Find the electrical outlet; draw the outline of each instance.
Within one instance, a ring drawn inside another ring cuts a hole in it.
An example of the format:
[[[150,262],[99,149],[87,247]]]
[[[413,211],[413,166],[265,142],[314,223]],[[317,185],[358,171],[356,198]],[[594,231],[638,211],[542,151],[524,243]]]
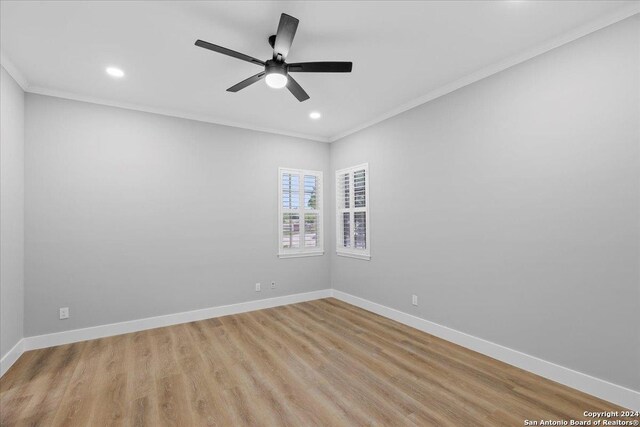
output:
[[[64,319],[68,319],[69,317],[69,308],[67,307],[63,307],[59,309],[59,317],[61,320]]]
[[[276,283],[277,282],[273,281],[271,283],[271,289],[275,289],[276,287]]]
[[[256,292],[260,292],[261,290],[261,285],[260,283],[256,283],[255,286],[255,290]]]
[[[412,305],[417,306],[418,304],[418,296],[416,295],[412,295]]]

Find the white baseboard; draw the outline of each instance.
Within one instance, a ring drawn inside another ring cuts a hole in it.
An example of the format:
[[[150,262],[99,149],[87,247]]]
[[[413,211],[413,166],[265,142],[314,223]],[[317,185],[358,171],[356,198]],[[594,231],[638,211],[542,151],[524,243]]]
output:
[[[640,410],[640,392],[635,391],[588,375],[494,343],[438,324],[370,301],[335,289],[331,292],[335,298],[350,304],[367,310],[459,345],[554,381],[629,409]]]
[[[110,324],[24,338],[24,351],[37,349],[123,334],[195,321],[269,308],[284,305],[324,298],[331,296],[331,289],[322,290],[251,301],[184,312],[117,323]]]
[[[5,374],[5,373],[17,360],[21,356],[24,351],[24,339],[20,339],[2,358],[0,361],[0,377]]]
[[[15,345],[0,361],[0,377],[4,374],[25,351],[156,328],[285,305],[325,298],[332,296],[338,299],[462,346],[565,385],[633,410],[640,410],[640,393],[635,391],[494,343],[367,300],[336,290],[326,289],[322,290],[252,301],[154,317],[24,338]]]
[[[11,367],[22,354],[27,351],[117,335],[168,326],[195,321],[252,311],[324,298],[331,297],[331,289],[322,290],[251,301],[172,314],[92,327],[36,336],[26,337],[19,341],[0,361],[0,378]]]

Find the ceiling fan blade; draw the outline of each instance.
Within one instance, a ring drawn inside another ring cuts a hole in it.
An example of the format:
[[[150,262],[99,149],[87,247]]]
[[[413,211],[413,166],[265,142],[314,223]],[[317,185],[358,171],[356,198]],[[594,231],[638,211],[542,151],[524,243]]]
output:
[[[232,57],[259,65],[264,66],[265,62],[247,55],[213,44],[202,40],[196,40],[195,45],[200,47]]]
[[[289,75],[288,77],[287,88],[300,102],[302,102],[310,98],[309,96],[299,84]]]
[[[275,41],[274,48],[273,58],[278,60],[278,55],[280,55],[282,60],[285,60],[288,54],[296,32],[299,20],[289,15],[283,13],[281,15]]]
[[[227,89],[228,92],[237,92],[260,80],[264,78],[266,74],[267,73],[263,71],[248,78]]]
[[[296,63],[288,64],[288,72],[315,72],[338,73],[347,73],[352,71],[352,62],[308,62],[306,63]]]

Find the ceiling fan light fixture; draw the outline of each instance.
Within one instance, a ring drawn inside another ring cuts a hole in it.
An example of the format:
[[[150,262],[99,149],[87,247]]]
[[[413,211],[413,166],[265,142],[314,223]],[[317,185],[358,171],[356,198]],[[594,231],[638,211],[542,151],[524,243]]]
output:
[[[275,89],[280,89],[286,86],[288,82],[288,79],[286,75],[277,72],[273,72],[266,75],[265,80],[268,86]]]
[[[286,60],[298,26],[299,20],[283,12],[280,17],[277,33],[268,38],[269,44],[273,50],[272,59],[264,61],[242,53],[198,39],[195,43],[196,46],[264,67],[264,70],[228,88],[227,92],[237,92],[263,79],[269,87],[277,89],[286,87],[299,102],[307,101],[310,97],[295,79],[288,74],[292,72],[323,73],[350,73],[352,69],[352,62],[326,62],[287,63]]]

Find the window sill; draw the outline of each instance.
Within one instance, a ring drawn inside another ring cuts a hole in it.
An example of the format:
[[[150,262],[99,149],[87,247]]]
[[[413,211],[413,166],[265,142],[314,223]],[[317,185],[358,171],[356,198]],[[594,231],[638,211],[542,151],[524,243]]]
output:
[[[310,252],[292,253],[279,253],[278,256],[280,258],[294,258],[307,257],[318,256],[322,256],[324,255],[324,251],[318,251],[314,252]]]
[[[371,256],[367,254],[363,254],[347,252],[336,251],[336,254],[339,256],[364,260],[370,261]]]

